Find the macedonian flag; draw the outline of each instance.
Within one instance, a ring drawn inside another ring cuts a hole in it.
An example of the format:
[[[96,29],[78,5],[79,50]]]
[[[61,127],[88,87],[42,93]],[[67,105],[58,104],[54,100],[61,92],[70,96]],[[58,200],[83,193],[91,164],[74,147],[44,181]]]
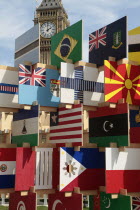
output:
[[[113,103],[117,103],[119,99],[120,99],[124,98],[127,103],[136,105],[140,105],[140,66],[131,65],[129,64],[125,64],[117,65],[117,62],[109,61],[105,60],[105,64],[104,62],[105,68],[105,101],[111,102]]]

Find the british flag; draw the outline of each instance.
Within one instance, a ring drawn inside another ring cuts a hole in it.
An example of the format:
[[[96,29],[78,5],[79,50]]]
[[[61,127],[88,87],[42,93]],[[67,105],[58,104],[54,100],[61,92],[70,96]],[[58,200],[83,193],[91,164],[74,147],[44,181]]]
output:
[[[132,204],[133,208],[131,209],[136,210],[140,210],[140,197],[132,197]]]
[[[95,33],[95,36],[93,33],[89,35],[90,40],[89,41],[89,51],[91,52],[94,48],[95,46],[95,49],[98,49],[100,45],[98,44],[103,44],[101,45],[106,46],[106,41],[105,40],[107,36],[107,34],[105,32],[107,27],[105,27],[100,30],[102,31],[97,30]]]
[[[46,85],[46,68],[42,68],[38,67],[39,68],[33,68],[33,66],[24,65],[20,64],[19,67],[19,84],[30,85],[34,86],[38,86],[45,87]]]

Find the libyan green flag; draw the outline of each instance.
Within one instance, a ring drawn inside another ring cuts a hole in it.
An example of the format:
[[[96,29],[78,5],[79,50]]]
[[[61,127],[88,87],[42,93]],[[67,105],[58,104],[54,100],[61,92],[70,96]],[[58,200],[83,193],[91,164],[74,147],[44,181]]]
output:
[[[73,62],[74,63],[78,61],[82,60],[82,20],[78,22],[64,30],[55,35],[51,38],[51,65],[54,65],[58,67],[59,70],[61,62],[65,62],[68,60],[66,59],[71,59]]]
[[[128,196],[118,195],[118,198],[116,199],[112,199],[110,194],[107,194],[103,192],[101,192],[100,195],[100,200],[101,210],[107,210],[105,209],[112,210],[131,210],[131,200],[130,196]]]

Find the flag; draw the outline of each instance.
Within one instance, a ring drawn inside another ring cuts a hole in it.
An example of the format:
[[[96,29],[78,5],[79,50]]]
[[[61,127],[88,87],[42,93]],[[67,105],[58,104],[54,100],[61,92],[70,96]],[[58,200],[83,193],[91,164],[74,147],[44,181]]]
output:
[[[16,148],[0,148],[0,189],[9,188],[14,188],[15,184],[15,178],[16,162]]]
[[[12,143],[17,144],[18,147],[21,147],[23,143],[30,143],[31,146],[38,146],[39,130],[39,107],[38,105],[36,106],[32,106],[31,110],[27,110],[21,109],[18,113],[14,113],[13,115],[12,132]]]
[[[130,110],[130,142],[133,143],[140,143],[139,132],[140,134],[140,110]]]
[[[13,192],[15,193],[10,193],[9,206],[9,210],[30,210],[32,207],[32,209],[36,209],[37,202],[36,199],[36,193],[29,192],[28,195],[21,196],[21,192]]]
[[[97,147],[107,147],[111,145],[109,144],[113,142],[117,143],[118,146],[128,146],[129,142],[129,138],[128,133],[129,135],[128,124],[128,105],[126,104],[118,104],[116,108],[113,109],[108,107],[101,107],[97,108],[97,111],[89,111],[89,139],[90,143],[95,143],[99,146]]]
[[[18,99],[18,69],[17,69],[13,67],[9,67],[0,65],[0,97],[0,107],[6,107],[15,108],[19,108]]]
[[[140,158],[140,149],[138,148],[125,148],[125,151],[120,153],[118,148],[106,148],[106,192],[109,193],[119,193],[120,191],[120,189],[127,189],[128,193],[131,192],[139,192],[140,186],[140,168],[139,161],[138,161]]]
[[[57,66],[59,70],[60,66],[60,63],[65,61],[68,59],[72,59],[74,64],[77,61],[82,60],[82,20],[78,22],[62,31],[55,35],[51,38],[51,64]]]
[[[89,63],[94,63],[98,65],[99,66],[103,66],[105,60],[109,58],[109,56],[115,57],[117,61],[118,60],[128,57],[127,56],[127,50],[128,52],[127,45],[127,18],[126,16],[122,18],[98,30],[94,32],[89,35]]]
[[[114,209],[112,210],[126,210],[124,209],[129,210],[131,210],[131,197],[129,196],[120,195],[119,193],[118,198],[114,199],[111,198],[111,194],[107,194],[104,192],[100,192],[100,198],[101,210],[106,210],[106,209],[110,210]]]
[[[82,205],[82,194],[80,194],[72,193],[74,194],[70,197],[65,197],[65,193],[64,193],[60,192],[62,193],[49,194],[48,197],[48,210],[53,210],[55,209],[60,210],[65,209],[70,210],[74,209],[72,210],[81,210],[83,208]]]
[[[105,177],[104,173],[105,163],[105,153],[103,152],[99,152],[99,149],[95,148],[81,148],[80,151],[74,151],[74,148],[68,148],[62,147],[64,148],[60,148],[60,176],[59,181],[60,179],[59,187],[59,191],[64,192],[74,191],[74,187],[79,187],[81,191],[82,190],[95,190],[100,186],[104,186],[105,184]]]
[[[46,68],[42,68],[38,67],[39,68],[35,68],[32,66],[25,65],[20,64],[19,67],[19,84],[23,84],[27,85],[38,86],[45,87],[46,85]]]
[[[98,191],[98,195],[95,196],[91,195],[89,197],[89,209],[92,210],[101,210],[100,207],[100,194]]]
[[[78,100],[85,105],[93,106],[97,106],[98,104],[99,103],[104,102],[104,71],[99,72],[97,68],[91,67],[85,65],[85,66],[79,65],[81,66],[75,67],[73,64],[61,63],[61,68],[60,87],[61,103],[68,103],[73,104],[74,100]]]
[[[132,210],[139,210],[140,208],[140,197],[132,197]]]
[[[20,77],[19,78],[19,104],[23,104],[32,105],[33,101],[37,101],[40,106],[45,106],[58,107],[60,99],[59,98],[59,72],[51,66],[46,66],[46,68],[45,69],[41,67],[37,69],[37,72],[34,71],[33,74],[28,73],[20,73],[26,76]],[[23,66],[22,64],[23,68],[23,69],[27,69],[27,66]],[[53,85],[54,81],[56,82],[55,86]],[[20,79],[21,77],[21,81]]]
[[[138,62],[139,66],[140,64],[140,58],[139,60],[140,56],[140,27],[136,27],[138,28],[133,29],[128,32],[129,38],[128,36],[129,50],[129,60]]]
[[[131,197],[129,196],[120,195],[119,193],[118,198],[112,199],[111,194],[106,194],[105,192],[101,192],[97,195],[99,196],[90,196],[90,208],[88,209],[93,210],[107,210],[105,209],[112,210],[131,210]]]
[[[15,185],[15,191],[26,191],[30,190],[30,187],[33,186],[34,186],[35,171],[36,157],[36,151],[32,151],[32,148],[17,148],[16,155],[16,168]]]
[[[83,110],[83,106],[80,104],[76,105],[74,105],[73,104],[72,109],[63,108],[59,108],[58,111],[59,112],[54,113],[54,112],[50,114],[50,142],[53,143],[59,144],[72,143],[77,146],[82,146],[83,140],[83,114],[82,116]]]
[[[53,148],[37,148],[36,151],[36,168],[35,185],[35,189],[39,190],[48,189],[52,189],[52,169],[53,163],[52,165],[53,157]],[[56,167],[55,163],[54,166],[55,167]]]
[[[139,74],[140,70],[140,66],[138,66],[127,64],[117,65],[117,62],[113,62],[105,60],[105,101],[111,102],[113,103],[117,103],[119,99],[120,99],[124,98],[127,103],[135,105],[140,105],[140,86],[139,88],[140,79]]]

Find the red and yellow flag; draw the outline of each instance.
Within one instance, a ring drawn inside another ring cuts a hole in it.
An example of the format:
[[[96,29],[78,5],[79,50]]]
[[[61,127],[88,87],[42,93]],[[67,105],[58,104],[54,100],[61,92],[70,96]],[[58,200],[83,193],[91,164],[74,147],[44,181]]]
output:
[[[136,105],[140,105],[140,66],[131,65],[129,64],[125,64],[117,65],[117,62],[105,60],[105,64],[104,62],[105,68],[105,101],[111,102],[113,103],[117,103],[119,99],[120,99],[124,98],[127,103]]]

